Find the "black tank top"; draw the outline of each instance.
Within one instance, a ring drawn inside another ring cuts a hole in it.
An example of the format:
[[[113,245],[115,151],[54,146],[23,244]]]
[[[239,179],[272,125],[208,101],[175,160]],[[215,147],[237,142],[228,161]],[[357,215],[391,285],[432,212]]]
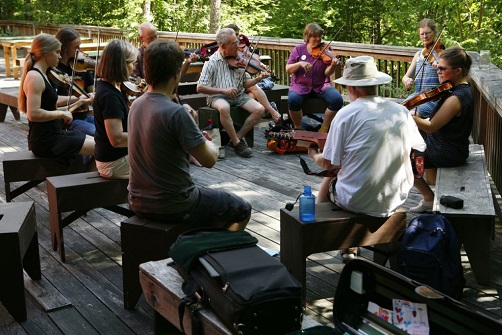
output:
[[[30,150],[37,155],[42,155],[50,150],[58,141],[63,134],[62,129],[62,121],[59,119],[41,122],[29,122],[29,128],[28,142]],[[29,71],[35,70],[41,74],[45,83],[45,89],[42,93],[41,100],[41,108],[50,111],[56,110],[57,106],[58,94],[51,84],[41,72],[37,68],[33,68]]]

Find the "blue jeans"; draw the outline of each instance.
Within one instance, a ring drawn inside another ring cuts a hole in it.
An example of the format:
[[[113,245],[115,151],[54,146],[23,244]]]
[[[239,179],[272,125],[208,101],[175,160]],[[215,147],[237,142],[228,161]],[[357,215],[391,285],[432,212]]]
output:
[[[68,127],[68,130],[80,132],[94,137],[94,136],[96,129],[94,123],[94,116],[88,116],[84,119],[74,119]]]
[[[302,110],[302,106],[304,98],[320,98],[324,100],[328,103],[328,109],[334,111],[338,111],[343,105],[343,99],[341,95],[335,87],[328,86],[323,93],[316,93],[312,90],[310,93],[303,95],[290,91],[289,90],[288,97],[288,107],[290,111],[298,111]]]

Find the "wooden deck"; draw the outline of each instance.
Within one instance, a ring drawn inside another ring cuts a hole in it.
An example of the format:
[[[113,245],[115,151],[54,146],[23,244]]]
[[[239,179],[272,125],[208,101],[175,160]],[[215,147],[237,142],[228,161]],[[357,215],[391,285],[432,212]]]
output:
[[[26,277],[28,320],[21,323],[15,322],[0,303],[0,334],[152,334],[152,310],[142,297],[135,310],[130,311],[123,308],[120,233],[120,223],[125,217],[102,209],[92,211],[77,220],[65,229],[66,263],[61,263],[57,252],[52,251],[46,185],[41,185],[16,198],[15,201],[35,201],[43,279],[37,283]],[[228,190],[242,196],[253,205],[253,214],[247,230],[258,238],[260,245],[278,250],[280,238],[279,211],[288,202],[293,202],[305,184],[311,185],[316,195],[321,178],[303,175],[297,156],[290,154],[282,156],[267,149],[263,132],[269,120],[264,120],[255,130],[255,145],[252,158],[247,159],[236,156],[232,150],[226,149],[226,158],[219,161],[213,169],[192,167],[191,171],[196,182],[201,185]],[[307,314],[323,324],[332,325],[332,301],[343,265],[337,251],[312,255],[307,262]],[[492,243],[492,256],[491,265],[492,277],[490,285],[480,287],[474,280],[467,257],[463,254],[463,263],[467,280],[467,286],[464,292],[464,302],[471,308],[502,321],[502,306],[500,298],[502,286],[502,226],[497,219],[496,224],[495,239]],[[8,112],[5,122],[0,123],[0,162],[4,152],[26,151],[28,124],[23,113],[19,122],[14,119],[12,113]],[[413,189],[404,207],[416,206],[419,197]],[[3,171],[0,163],[0,201],[5,202]],[[363,251],[362,257],[371,258],[371,251]],[[3,75],[0,67],[0,82]],[[13,83],[7,79],[8,85]],[[312,163],[307,160],[314,170]]]

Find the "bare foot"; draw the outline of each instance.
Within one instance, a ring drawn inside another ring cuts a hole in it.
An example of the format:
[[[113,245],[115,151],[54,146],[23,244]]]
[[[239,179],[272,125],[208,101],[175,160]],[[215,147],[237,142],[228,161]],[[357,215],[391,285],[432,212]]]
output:
[[[203,167],[202,166],[192,155],[189,155],[189,163],[199,167]]]

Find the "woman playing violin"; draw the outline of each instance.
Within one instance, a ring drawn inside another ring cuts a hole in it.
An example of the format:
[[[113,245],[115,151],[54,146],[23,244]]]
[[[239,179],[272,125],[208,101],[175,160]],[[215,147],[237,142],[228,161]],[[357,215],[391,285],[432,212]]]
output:
[[[97,170],[103,178],[127,179],[129,175],[129,163],[127,143],[128,136],[127,131],[127,122],[129,111],[129,106],[126,94],[121,91],[121,84],[126,81],[132,73],[138,56],[138,50],[128,42],[121,40],[111,40],[104,49],[97,69],[97,74],[101,79],[97,84],[96,93],[93,104],[96,129],[95,139],[96,145],[95,154]]]
[[[73,119],[71,111],[88,102],[88,99],[80,99],[71,106],[66,106],[67,96],[59,96],[47,77],[47,73],[50,68],[57,66],[60,58],[61,44],[54,36],[42,33],[36,36],[32,42],[30,52],[26,57],[20,84],[18,99],[19,110],[26,113],[29,123],[29,130],[28,139],[29,149],[36,155],[42,157],[53,157],[66,164],[79,155],[94,155],[94,142],[92,138],[82,133],[62,130],[62,120],[66,123],[70,123]],[[57,108],[58,103],[66,105],[63,107]]]
[[[430,19],[422,19],[418,26],[418,31],[420,39],[424,46],[424,48],[416,53],[408,70],[401,81],[409,91],[415,83],[415,92],[408,98],[411,98],[415,95],[428,89],[432,89],[439,86],[440,82],[436,70],[438,63],[438,58],[445,46],[438,40],[436,44],[437,30],[436,23]],[[421,105],[416,110],[418,115],[423,118],[428,118],[438,102],[432,101]],[[428,56],[428,59],[424,59]]]
[[[441,83],[450,82],[453,88],[439,100],[435,109],[431,114],[430,119],[423,119],[418,116],[413,117],[419,129],[425,133],[425,140],[427,147],[424,157],[424,164],[428,175],[432,173],[435,179],[435,169],[439,167],[452,167],[464,164],[469,155],[469,138],[473,122],[474,106],[474,101],[468,80],[468,76],[472,60],[463,48],[456,46],[446,49],[441,53],[437,72]],[[434,194],[424,179],[420,178],[415,178],[414,186],[420,191],[424,198],[417,206],[409,209],[413,212],[422,212],[432,210]]]
[[[55,36],[61,43],[61,59],[57,67],[62,73],[66,73],[71,78],[73,74],[73,82],[81,87],[85,92],[90,93],[94,92],[94,79],[91,72],[77,73],[72,70],[73,61],[78,57],[81,40],[79,34],[74,30],[70,28],[61,28]],[[78,131],[86,134],[92,136],[95,134],[94,117],[89,114],[88,106],[83,106],[76,110],[73,115],[73,120],[68,126],[68,130]],[[71,95],[69,91],[73,89],[68,86],[58,85],[57,90],[59,95]],[[91,99],[90,103],[91,105],[94,94],[90,94]]]
[[[266,113],[268,112],[276,123],[281,120],[281,114],[278,112],[276,104],[272,105],[269,101],[265,93],[262,88],[257,85],[252,86],[247,88],[246,91],[252,98],[256,99],[259,103],[265,107]],[[240,34],[240,28],[234,24],[230,24],[225,27],[230,28],[234,30],[239,39],[238,49],[242,52],[251,54],[248,48],[252,45],[246,35]],[[266,66],[260,62],[260,67],[266,70]]]
[[[302,109],[303,99],[310,97],[320,97],[328,103],[323,122],[320,132],[327,132],[336,113],[342,106],[343,102],[342,95],[330,84],[330,77],[334,72],[338,62],[335,58],[331,58],[331,61],[327,64],[320,59],[316,59],[312,56],[313,50],[321,44],[323,30],[317,23],[311,23],[306,25],[303,35],[304,41],[307,43],[296,46],[291,53],[286,66],[287,73],[292,74],[291,83],[288,96],[288,103],[289,111],[294,127],[300,129],[303,115]]]

